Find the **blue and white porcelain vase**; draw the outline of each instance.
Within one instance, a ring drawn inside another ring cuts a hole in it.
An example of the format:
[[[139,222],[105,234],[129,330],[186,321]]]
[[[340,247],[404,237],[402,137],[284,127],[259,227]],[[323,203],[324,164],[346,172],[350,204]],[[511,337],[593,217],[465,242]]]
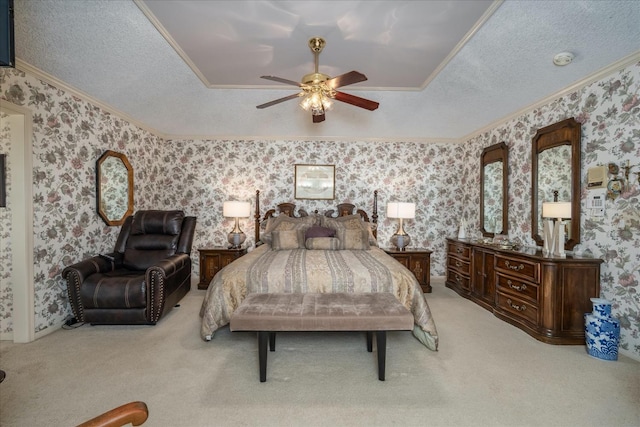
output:
[[[618,320],[611,316],[611,301],[601,298],[591,298],[593,309],[592,313],[585,313],[585,337],[588,354],[593,357],[604,360],[614,361],[618,359],[618,350],[620,335],[620,324]]]

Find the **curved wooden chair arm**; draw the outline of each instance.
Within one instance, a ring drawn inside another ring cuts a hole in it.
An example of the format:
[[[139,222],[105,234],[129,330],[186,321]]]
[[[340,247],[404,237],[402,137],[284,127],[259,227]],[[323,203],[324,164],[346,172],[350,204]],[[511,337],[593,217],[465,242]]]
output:
[[[120,427],[129,424],[136,426],[143,424],[148,419],[148,410],[147,405],[143,402],[138,401],[125,404],[119,407],[115,408],[100,415],[77,426],[78,427]]]

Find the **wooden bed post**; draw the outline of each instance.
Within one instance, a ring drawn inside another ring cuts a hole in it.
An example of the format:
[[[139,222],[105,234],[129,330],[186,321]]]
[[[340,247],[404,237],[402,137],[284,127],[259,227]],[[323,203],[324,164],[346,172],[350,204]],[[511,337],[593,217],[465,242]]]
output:
[[[377,240],[377,229],[378,215],[377,210],[378,212],[377,204],[378,190],[374,190],[374,198],[372,216],[371,222],[376,225],[374,226],[372,230],[374,236]]]
[[[377,224],[378,215],[377,212],[377,204],[378,190],[375,190],[374,193],[373,211],[372,214],[372,222]]]
[[[255,246],[258,242],[260,237],[260,206],[259,199],[260,191],[256,189],[256,194],[255,213],[254,217],[255,219],[254,240],[254,244]]]

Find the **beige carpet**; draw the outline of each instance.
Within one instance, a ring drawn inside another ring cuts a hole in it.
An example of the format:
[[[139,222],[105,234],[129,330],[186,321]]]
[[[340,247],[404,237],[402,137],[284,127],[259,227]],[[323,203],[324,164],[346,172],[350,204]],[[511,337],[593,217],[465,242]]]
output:
[[[84,326],[75,330],[61,330],[29,344],[0,343],[0,368],[8,373],[0,388],[0,426],[71,426],[129,401],[143,400],[151,412],[145,426],[440,426],[640,426],[640,363],[622,356],[618,362],[608,362],[588,357],[583,346],[556,346],[543,344],[495,317],[436,282],[433,294],[427,295],[440,334],[440,351],[434,353],[420,344],[409,332],[388,333],[386,382],[377,380],[375,352],[368,354],[363,333],[279,333],[276,352],[268,355],[267,383],[259,383],[256,335],[220,329],[211,343],[200,340],[198,310],[205,291],[192,291],[172,313],[155,326]]]

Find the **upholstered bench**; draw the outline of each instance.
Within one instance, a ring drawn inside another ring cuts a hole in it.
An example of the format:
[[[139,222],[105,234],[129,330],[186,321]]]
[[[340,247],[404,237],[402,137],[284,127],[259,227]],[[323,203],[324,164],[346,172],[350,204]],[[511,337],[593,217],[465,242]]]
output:
[[[367,350],[372,353],[372,333],[376,332],[379,380],[385,381],[386,345],[386,330],[413,330],[414,317],[391,293],[332,293],[310,294],[282,293],[257,293],[248,295],[230,318],[230,331],[258,331],[260,382],[266,382],[267,342],[268,337],[270,350],[275,352],[275,333],[285,331],[367,331]]]

